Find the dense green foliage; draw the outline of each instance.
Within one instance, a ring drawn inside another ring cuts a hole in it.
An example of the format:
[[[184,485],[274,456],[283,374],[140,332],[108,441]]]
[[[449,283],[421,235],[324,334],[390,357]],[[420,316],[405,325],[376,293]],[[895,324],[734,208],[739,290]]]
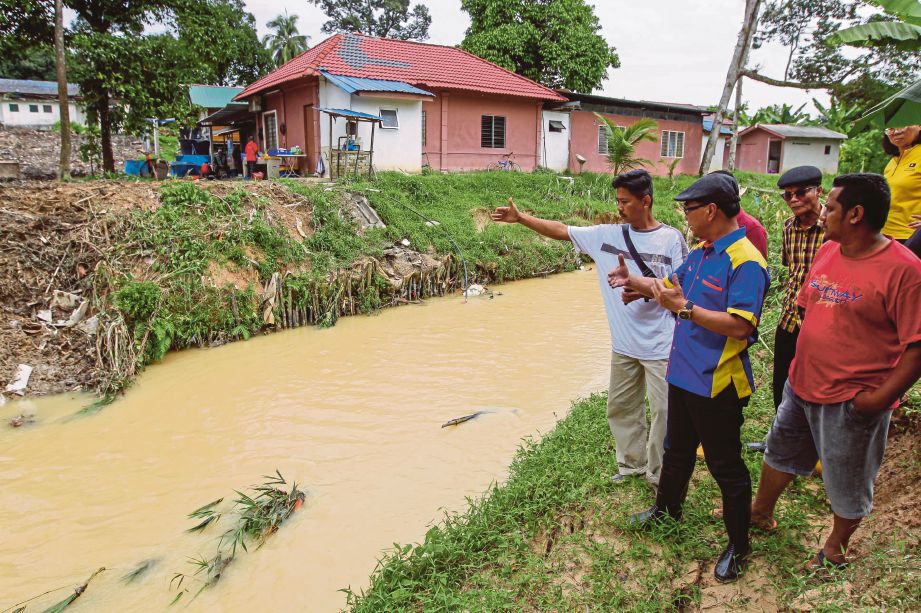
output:
[[[620,61],[614,47],[609,45],[601,33],[601,26],[591,6],[583,0],[462,0],[460,7],[470,15],[471,22],[461,46],[465,50],[549,87],[588,93],[600,87],[610,69],[619,67]]]
[[[324,33],[350,32],[360,32],[370,36],[391,38],[403,40],[424,40],[428,38],[428,30],[431,24],[431,17],[427,5],[420,3],[411,7],[409,0],[307,0],[313,4],[319,6],[328,18],[322,27]]]

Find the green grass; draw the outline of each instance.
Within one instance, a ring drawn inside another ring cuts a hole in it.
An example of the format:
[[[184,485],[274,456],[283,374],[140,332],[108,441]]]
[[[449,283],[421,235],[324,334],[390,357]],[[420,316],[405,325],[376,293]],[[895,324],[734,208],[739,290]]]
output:
[[[398,545],[382,558],[364,591],[343,590],[353,611],[609,610],[658,611],[700,606],[726,608],[709,589],[713,561],[725,544],[724,526],[710,514],[720,500],[717,486],[702,464],[695,471],[682,523],[670,522],[642,534],[627,525],[628,514],[647,508],[655,498],[652,490],[638,481],[616,486],[608,480],[617,470],[614,446],[605,415],[605,393],[577,401],[553,431],[540,440],[526,439],[511,464],[508,480],[470,501],[467,511],[449,514],[416,545]],[[801,568],[824,536],[830,514],[819,479],[797,479],[782,497],[777,514],[779,529],[768,536],[755,535],[753,561],[744,582],[760,585],[770,603],[782,609],[803,600],[820,611],[844,611],[856,607],[907,610],[920,607],[918,539],[902,531],[861,560],[856,577],[849,571],[824,580],[804,574]],[[433,217],[451,220],[451,228],[465,228],[461,212],[475,206],[495,206],[509,193],[538,215],[579,223],[608,206],[602,177],[577,177],[574,194],[593,193],[590,210],[580,209],[575,197],[547,198],[512,172],[501,176],[449,177],[443,190],[430,177],[384,177],[382,196],[414,184],[425,196],[422,210]],[[742,202],[745,209],[762,220],[769,235],[769,258],[773,279],[760,326],[764,338],[750,349],[758,389],[745,410],[742,441],[763,441],[774,413],[770,389],[773,335],[778,319],[784,271],[779,260],[782,223],[789,213],[776,192],[775,177],[741,174],[741,185],[774,191],[749,190]],[[694,179],[680,176],[674,181],[656,179],[656,214],[661,219],[683,229],[683,221],[668,199]],[[745,460],[756,485],[763,455],[745,452]],[[743,608],[764,597],[752,589],[733,600],[732,607]],[[478,189],[454,191],[465,180]],[[866,589],[855,594],[850,581],[859,581]]]

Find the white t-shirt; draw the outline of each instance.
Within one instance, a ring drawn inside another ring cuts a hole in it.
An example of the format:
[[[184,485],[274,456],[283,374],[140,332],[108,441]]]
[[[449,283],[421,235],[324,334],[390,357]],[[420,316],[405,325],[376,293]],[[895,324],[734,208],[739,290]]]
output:
[[[621,300],[622,289],[613,290],[608,283],[607,274],[619,265],[618,254],[622,254],[631,274],[642,275],[640,268],[634,261],[625,243],[621,224],[605,224],[586,227],[568,226],[569,237],[577,249],[594,260],[611,333],[612,350],[616,353],[643,360],[668,359],[674,328],[674,320],[671,312],[659,306],[654,300],[646,301],[640,299],[626,305]],[[637,252],[657,278],[670,277],[687,258],[688,250],[683,234],[673,227],[662,224],[655,229],[639,231],[629,227],[629,234]]]

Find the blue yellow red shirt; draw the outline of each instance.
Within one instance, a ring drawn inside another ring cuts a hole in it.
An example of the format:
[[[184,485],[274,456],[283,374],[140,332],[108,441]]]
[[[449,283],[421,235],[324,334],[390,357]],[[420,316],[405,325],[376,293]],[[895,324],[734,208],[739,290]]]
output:
[[[686,299],[704,309],[727,312],[744,318],[756,328],[754,334],[746,340],[733,339],[708,330],[691,320],[677,320],[670,357],[667,379],[668,383],[700,396],[715,397],[730,385],[734,385],[739,398],[749,397],[755,388],[747,348],[757,340],[757,328],[765,295],[770,283],[766,262],[758,250],[745,236],[745,230],[740,228],[710,244],[705,242],[693,249],[676,273]]]

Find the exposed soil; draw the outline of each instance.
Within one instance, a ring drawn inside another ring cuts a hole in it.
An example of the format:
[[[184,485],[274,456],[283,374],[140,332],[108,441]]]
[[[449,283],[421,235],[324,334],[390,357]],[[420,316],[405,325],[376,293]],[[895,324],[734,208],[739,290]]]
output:
[[[56,289],[90,300],[83,322],[95,316],[94,284],[98,276],[108,269],[129,272],[136,278],[145,279],[152,262],[141,257],[127,262],[122,243],[131,209],[157,209],[160,184],[148,181],[98,180],[72,183],[25,181],[0,185],[0,394],[11,381],[20,363],[34,367],[25,394],[42,395],[68,391],[97,389],[104,374],[98,366],[95,335],[84,326],[65,327],[57,324],[68,319],[71,310],[58,308],[47,314]],[[283,226],[292,238],[299,241],[311,236],[312,209],[307,199],[273,182],[238,182],[204,181],[199,184],[221,199],[241,188],[264,204],[263,215],[270,223]],[[442,263],[431,256],[400,247],[387,250],[376,267],[396,289],[406,280],[438,267]],[[253,284],[262,290],[258,267],[259,254],[248,252],[252,267],[210,262],[202,281],[217,288],[230,284],[242,290]],[[368,262],[357,262],[360,269]]]

